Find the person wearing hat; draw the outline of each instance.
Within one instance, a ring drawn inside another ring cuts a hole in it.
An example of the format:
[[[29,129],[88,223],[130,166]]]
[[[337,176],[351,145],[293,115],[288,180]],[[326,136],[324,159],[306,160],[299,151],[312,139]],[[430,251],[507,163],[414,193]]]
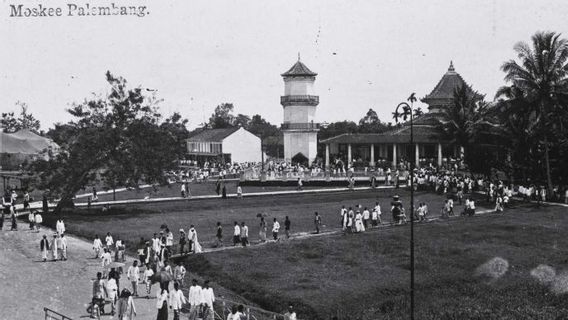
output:
[[[180,228],[179,233],[180,231],[179,248],[179,254],[182,255],[185,253],[184,249],[187,242],[187,235],[186,235],[184,230]]]
[[[50,249],[49,242],[46,235],[43,235],[43,237],[40,241],[40,249],[42,253],[42,256],[43,262],[46,262],[47,258],[48,252]]]
[[[293,306],[291,305],[290,304],[287,311],[284,315],[284,320],[295,320],[297,319],[295,311],[293,310]]]
[[[133,299],[132,295],[128,289],[123,289],[120,294],[117,304],[118,318],[120,320],[133,320],[136,315],[136,310]]]
[[[394,195],[393,197],[393,201],[391,203],[391,211],[393,218],[393,223],[395,224],[399,223],[399,217],[401,213],[402,204],[399,199],[399,197],[398,195]]]

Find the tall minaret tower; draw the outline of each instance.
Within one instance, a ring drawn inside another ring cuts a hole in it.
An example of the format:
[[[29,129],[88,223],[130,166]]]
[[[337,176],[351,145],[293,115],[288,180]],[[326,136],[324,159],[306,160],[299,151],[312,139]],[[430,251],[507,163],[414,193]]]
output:
[[[308,159],[310,163],[315,160],[317,152],[317,133],[319,130],[319,124],[314,122],[315,118],[316,108],[319,103],[319,96],[314,94],[313,86],[317,73],[313,72],[304,65],[300,60],[300,56],[298,53],[298,60],[289,70],[282,74],[285,85],[284,95],[281,98],[281,104],[284,110],[284,119],[282,127],[284,142],[284,156],[286,161],[291,161],[293,157],[301,154]]]

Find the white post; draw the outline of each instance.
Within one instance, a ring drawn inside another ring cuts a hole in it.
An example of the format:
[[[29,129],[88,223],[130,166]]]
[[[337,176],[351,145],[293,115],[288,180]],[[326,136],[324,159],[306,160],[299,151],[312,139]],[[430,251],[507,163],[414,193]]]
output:
[[[352,158],[352,148],[351,144],[348,144],[348,163],[347,167],[350,167],[351,166]]]
[[[375,166],[374,148],[374,144],[371,144],[370,147],[370,166],[373,167]]]
[[[330,159],[329,150],[329,144],[326,144],[325,157],[325,169],[328,170],[329,170],[330,165],[330,161],[329,157]]]
[[[393,158],[392,165],[395,169],[397,166],[397,146],[394,142],[393,145]]]
[[[420,164],[419,161],[420,154],[419,153],[419,144],[416,143],[415,146],[415,167],[418,168]]]

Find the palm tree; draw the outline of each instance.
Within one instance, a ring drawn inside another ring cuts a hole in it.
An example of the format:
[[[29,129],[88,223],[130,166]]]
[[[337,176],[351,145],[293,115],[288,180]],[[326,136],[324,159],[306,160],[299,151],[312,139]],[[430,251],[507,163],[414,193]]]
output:
[[[464,85],[457,87],[454,91],[453,103],[449,107],[442,109],[442,114],[439,120],[438,128],[449,142],[467,151],[468,147],[472,142],[473,138],[479,125],[484,119],[484,110],[486,105],[483,101],[483,96],[475,92],[472,92],[470,88]]]
[[[497,96],[507,96],[511,99],[524,99],[528,104],[528,111],[524,103],[516,104],[523,108],[510,108],[510,112],[516,114],[524,112],[528,113],[535,127],[535,134],[542,139],[540,143],[544,150],[547,186],[549,193],[552,189],[552,184],[549,151],[550,147],[549,143],[558,125],[562,125],[564,117],[555,117],[554,114],[565,113],[568,100],[568,40],[560,38],[560,34],[552,32],[538,32],[532,36],[532,47],[524,42],[519,42],[514,48],[519,60],[519,64],[514,60],[510,60],[504,63],[501,68],[506,74],[505,81],[512,84],[498,89]]]

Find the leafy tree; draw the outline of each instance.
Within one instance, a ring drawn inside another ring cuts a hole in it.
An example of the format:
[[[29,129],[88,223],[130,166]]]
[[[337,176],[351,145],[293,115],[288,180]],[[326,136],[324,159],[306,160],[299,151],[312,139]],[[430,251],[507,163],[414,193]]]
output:
[[[37,134],[40,134],[40,121],[35,118],[32,114],[28,112],[28,104],[19,101],[15,104],[20,107],[20,113],[17,117],[14,112],[2,113],[2,119],[0,119],[0,123],[5,133],[13,133],[24,129],[29,130]]]
[[[140,183],[166,183],[164,172],[175,168],[176,162],[185,152],[183,142],[187,136],[186,122],[179,114],[175,113],[164,121],[158,111],[158,99],[143,95],[140,88],[128,89],[126,80],[120,77],[115,77],[107,71],[106,77],[111,89],[107,96],[94,98],[72,106],[68,111],[75,119],[65,124],[58,124],[49,134],[57,141],[64,141],[58,154],[51,154],[48,160],[38,160],[31,165],[30,170],[38,177],[35,183],[39,188],[47,190],[50,195],[61,199],[57,209],[68,203],[78,191],[100,178],[110,187],[125,186],[137,187]]]
[[[523,112],[529,119],[531,135],[537,142],[532,150],[543,150],[545,173],[548,190],[552,190],[551,158],[550,160],[551,147],[561,145],[566,136],[568,96],[568,40],[560,38],[560,34],[552,32],[538,32],[531,37],[532,43],[519,42],[514,48],[519,61],[511,60],[504,63],[501,68],[506,74],[504,80],[512,85],[498,89],[497,96],[503,95],[509,99],[521,99],[522,103],[510,104],[509,115],[519,115]]]
[[[246,128],[249,126],[251,119],[249,116],[242,114],[238,114],[235,118],[234,122],[234,126],[238,126],[241,127]]]
[[[258,136],[262,139],[263,148],[268,155],[270,156],[279,158],[280,155],[283,154],[283,145],[282,134],[279,128],[264,119],[259,114],[253,115],[253,116],[248,125],[245,129]]]
[[[231,127],[235,125],[235,116],[233,115],[234,107],[232,103],[222,103],[215,108],[214,112],[209,119],[208,123],[210,128],[214,129]]]
[[[352,121],[342,121],[340,122],[335,122],[331,123],[325,128],[321,128],[318,134],[318,139],[322,140],[330,138],[341,134],[348,133],[358,133],[359,129],[358,125]]]
[[[360,119],[359,123],[359,127],[357,131],[363,133],[378,133],[383,132],[387,130],[387,126],[381,122],[376,112],[372,108],[367,111],[364,117]]]

